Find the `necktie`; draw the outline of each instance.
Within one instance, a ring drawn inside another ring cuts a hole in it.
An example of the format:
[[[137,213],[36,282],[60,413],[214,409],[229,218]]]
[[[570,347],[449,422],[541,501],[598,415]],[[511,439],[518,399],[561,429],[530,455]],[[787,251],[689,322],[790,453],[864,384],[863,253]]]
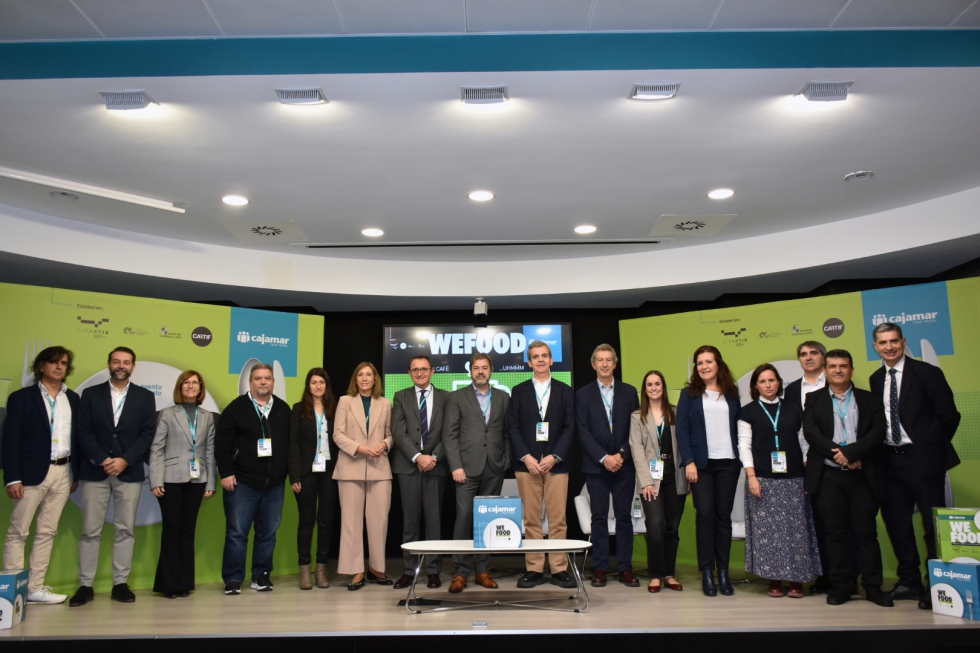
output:
[[[425,449],[426,442],[429,431],[427,415],[426,392],[424,389],[421,393],[419,408],[421,427],[421,441],[422,449]]]
[[[891,439],[894,444],[898,446],[901,441],[901,436],[898,403],[898,387],[896,370],[893,368],[889,370],[890,380],[890,419]]]

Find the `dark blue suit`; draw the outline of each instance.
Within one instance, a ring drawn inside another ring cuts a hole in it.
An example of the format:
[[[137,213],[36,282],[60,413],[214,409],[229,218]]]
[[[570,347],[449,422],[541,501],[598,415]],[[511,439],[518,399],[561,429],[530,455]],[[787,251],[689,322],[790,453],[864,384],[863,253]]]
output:
[[[576,423],[583,450],[582,470],[585,474],[590,497],[592,520],[592,542],[596,570],[608,571],[609,552],[608,513],[610,493],[613,498],[613,509],[616,520],[617,552],[617,565],[620,572],[632,568],[633,535],[632,516],[632,500],[635,488],[635,470],[630,449],[629,438],[632,413],[640,408],[635,387],[614,379],[614,396],[612,408],[612,429],[610,429],[604,402],[597,381],[579,389],[576,394]],[[624,461],[620,470],[614,473],[607,471],[601,461],[603,457],[622,452]]]
[[[551,473],[569,473],[571,465],[570,455],[571,446],[574,439],[574,400],[572,387],[552,377],[548,406],[543,421],[540,416],[533,381],[528,380],[514,386],[508,411],[508,430],[510,437],[514,472],[528,472],[527,466],[520,460],[527,455],[531,455],[539,461],[550,454],[562,460],[551,469]],[[549,442],[536,442],[536,424],[541,421],[549,422]]]
[[[42,391],[36,383],[11,393],[7,402],[7,414],[4,426],[2,457],[5,484],[20,482],[25,486],[41,485],[48,473],[51,462],[51,427]],[[67,389],[66,393],[72,412],[71,447],[73,471],[77,472],[77,428],[79,412],[79,396],[73,391]]]
[[[149,391],[131,382],[118,421],[118,426],[114,424],[112,401],[108,382],[87,388],[81,396],[78,429],[79,456],[78,479],[88,481],[102,481],[108,477],[101,464],[108,458],[122,457],[129,465],[118,477],[120,481],[130,483],[142,483],[145,477],[143,459],[153,440],[156,428],[155,396]]]

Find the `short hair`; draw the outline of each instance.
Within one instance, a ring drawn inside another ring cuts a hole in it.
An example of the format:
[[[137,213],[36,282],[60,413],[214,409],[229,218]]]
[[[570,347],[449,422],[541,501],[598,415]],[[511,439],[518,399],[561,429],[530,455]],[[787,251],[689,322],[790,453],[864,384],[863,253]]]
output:
[[[272,366],[266,363],[260,363],[262,362],[256,364],[250,369],[249,374],[249,381],[253,380],[254,372],[258,370],[267,370],[274,375],[274,370]]]
[[[847,358],[850,366],[853,367],[853,359],[849,351],[842,349],[833,349],[835,350],[828,351],[825,357],[825,362],[824,366],[826,367],[828,362],[830,358],[840,359]]]
[[[602,343],[595,348],[591,357],[591,362],[594,364],[598,353],[601,351],[608,351],[612,353],[613,357],[614,363],[618,364],[619,360],[615,349],[610,345],[606,343]]]
[[[530,357],[530,351],[535,348],[543,347],[547,348],[549,357],[553,359],[553,354],[550,345],[542,341],[538,340],[533,340],[527,347],[528,357]]]
[[[121,352],[128,353],[132,358],[133,363],[135,364],[137,359],[135,352],[131,349],[127,347],[123,346],[118,346],[111,351],[108,356],[107,363],[111,361],[114,353]]]
[[[42,366],[47,363],[56,363],[66,356],[68,357],[65,379],[74,372],[73,362],[74,358],[74,353],[63,346],[52,346],[44,349],[38,353],[33,362],[32,368],[34,373],[35,381],[41,381],[42,377]]]
[[[781,397],[783,394],[784,386],[783,381],[777,369],[771,363],[766,363],[759,366],[753,371],[750,382],[750,395],[753,400],[758,400],[760,396],[757,386],[758,380],[762,373],[769,371],[773,372],[776,378],[778,384],[777,397]]]
[[[488,362],[492,373],[494,368],[492,360],[488,354],[482,353],[477,353],[472,356],[470,363],[471,368],[474,363],[479,360],[484,359]]]
[[[370,362],[362,362],[357,366],[352,375],[349,387],[347,392],[348,396],[355,397],[360,393],[357,384],[357,377],[360,371],[366,368],[370,368],[374,376],[374,385],[372,389],[372,397],[382,397],[384,394],[381,378],[375,366]]]
[[[902,329],[899,325],[889,322],[884,322],[875,327],[872,333],[873,341],[877,342],[877,336],[881,333],[894,331],[898,333],[899,338],[904,338]]]
[[[410,368],[412,362],[416,360],[423,359],[426,361],[430,368],[433,367],[433,363],[431,359],[428,355],[422,354],[413,356],[410,362]]]
[[[796,354],[797,358],[799,358],[804,347],[807,347],[818,350],[822,356],[826,356],[827,351],[825,346],[821,342],[813,340],[808,340],[810,341],[805,341],[799,344],[796,350]]]
[[[194,370],[186,370],[180,374],[176,382],[173,394],[174,405],[178,405],[184,402],[181,388],[184,382],[192,377],[196,376],[201,384],[195,401],[196,405],[201,405],[204,401],[206,390],[205,383],[202,375]]]

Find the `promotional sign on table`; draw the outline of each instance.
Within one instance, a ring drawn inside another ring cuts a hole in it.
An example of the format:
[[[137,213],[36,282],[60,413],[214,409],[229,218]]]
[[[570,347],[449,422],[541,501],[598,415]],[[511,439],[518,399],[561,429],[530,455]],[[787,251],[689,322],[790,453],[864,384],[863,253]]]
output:
[[[523,511],[520,497],[500,496],[480,496],[474,498],[473,522],[474,526],[474,547],[479,548],[520,548],[522,540]]]

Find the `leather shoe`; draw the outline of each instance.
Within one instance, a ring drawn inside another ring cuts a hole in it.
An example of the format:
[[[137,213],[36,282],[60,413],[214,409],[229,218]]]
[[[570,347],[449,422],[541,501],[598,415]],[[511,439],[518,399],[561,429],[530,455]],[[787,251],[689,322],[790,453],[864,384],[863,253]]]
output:
[[[349,583],[347,587],[348,591],[355,591],[359,590],[364,587],[365,581],[363,576],[361,580],[356,582],[352,579]]]
[[[94,599],[94,593],[92,588],[88,586],[80,586],[76,593],[69,599],[69,607],[78,607],[86,604]]]
[[[459,575],[455,575],[451,584],[449,588],[449,593],[461,593],[468,583],[466,577]]]
[[[640,585],[639,581],[631,569],[627,569],[619,572],[619,582],[629,587],[639,587]]]
[[[375,575],[374,573],[369,570],[366,573],[365,579],[369,582],[379,585],[392,585],[393,581],[384,575],[380,576]]]
[[[393,589],[404,589],[410,587],[412,583],[414,576],[406,573],[400,576],[398,580],[393,583]]]
[[[594,587],[605,587],[607,583],[606,574],[605,570],[600,570],[596,569],[593,573],[591,584]]]
[[[931,594],[931,590],[925,589],[919,599],[918,604],[918,608],[924,610],[929,610],[931,611],[933,607]]]
[[[851,595],[849,591],[845,589],[844,590],[838,589],[832,589],[827,594],[826,603],[829,605],[842,605],[851,600]]]
[[[649,593],[658,593],[661,591],[663,584],[662,579],[659,584],[655,585],[652,584],[653,580],[661,580],[656,578],[655,578],[651,580],[651,584],[649,584],[647,589]]]
[[[488,572],[483,572],[485,573],[476,574],[475,579],[475,583],[480,585],[485,588],[492,589],[497,589],[498,585],[490,575]]]
[[[717,595],[717,587],[715,583],[713,571],[711,570],[702,570],[702,590],[705,596],[714,597]]]
[[[881,607],[894,607],[894,602],[892,598],[879,587],[867,587],[865,591],[866,592],[865,599]]]
[[[114,585],[111,594],[111,598],[117,601],[127,603],[131,603],[135,602],[136,598],[135,594],[131,591],[126,583]]]
[[[811,586],[809,592],[811,596],[814,596],[829,593],[831,589],[828,577],[825,575],[817,577],[816,581]]]
[[[532,588],[544,584],[546,581],[542,572],[538,572],[529,571],[521,577],[517,582],[517,588]]]
[[[730,596],[734,594],[734,590],[731,584],[728,573],[728,569],[718,568],[718,588],[721,594],[726,596]]]
[[[433,589],[441,587],[441,582],[439,574],[429,574],[427,580],[427,586],[429,589]]]
[[[890,598],[895,601],[900,600],[919,600],[922,593],[922,588],[914,588],[907,585],[896,584],[890,593]]]
[[[669,576],[665,581],[665,586],[669,589],[675,591],[683,591],[683,586],[674,578],[672,581]]]
[[[562,588],[569,589],[577,587],[576,581],[568,571],[561,571],[556,573],[552,573],[551,580],[551,584],[558,586]]]

